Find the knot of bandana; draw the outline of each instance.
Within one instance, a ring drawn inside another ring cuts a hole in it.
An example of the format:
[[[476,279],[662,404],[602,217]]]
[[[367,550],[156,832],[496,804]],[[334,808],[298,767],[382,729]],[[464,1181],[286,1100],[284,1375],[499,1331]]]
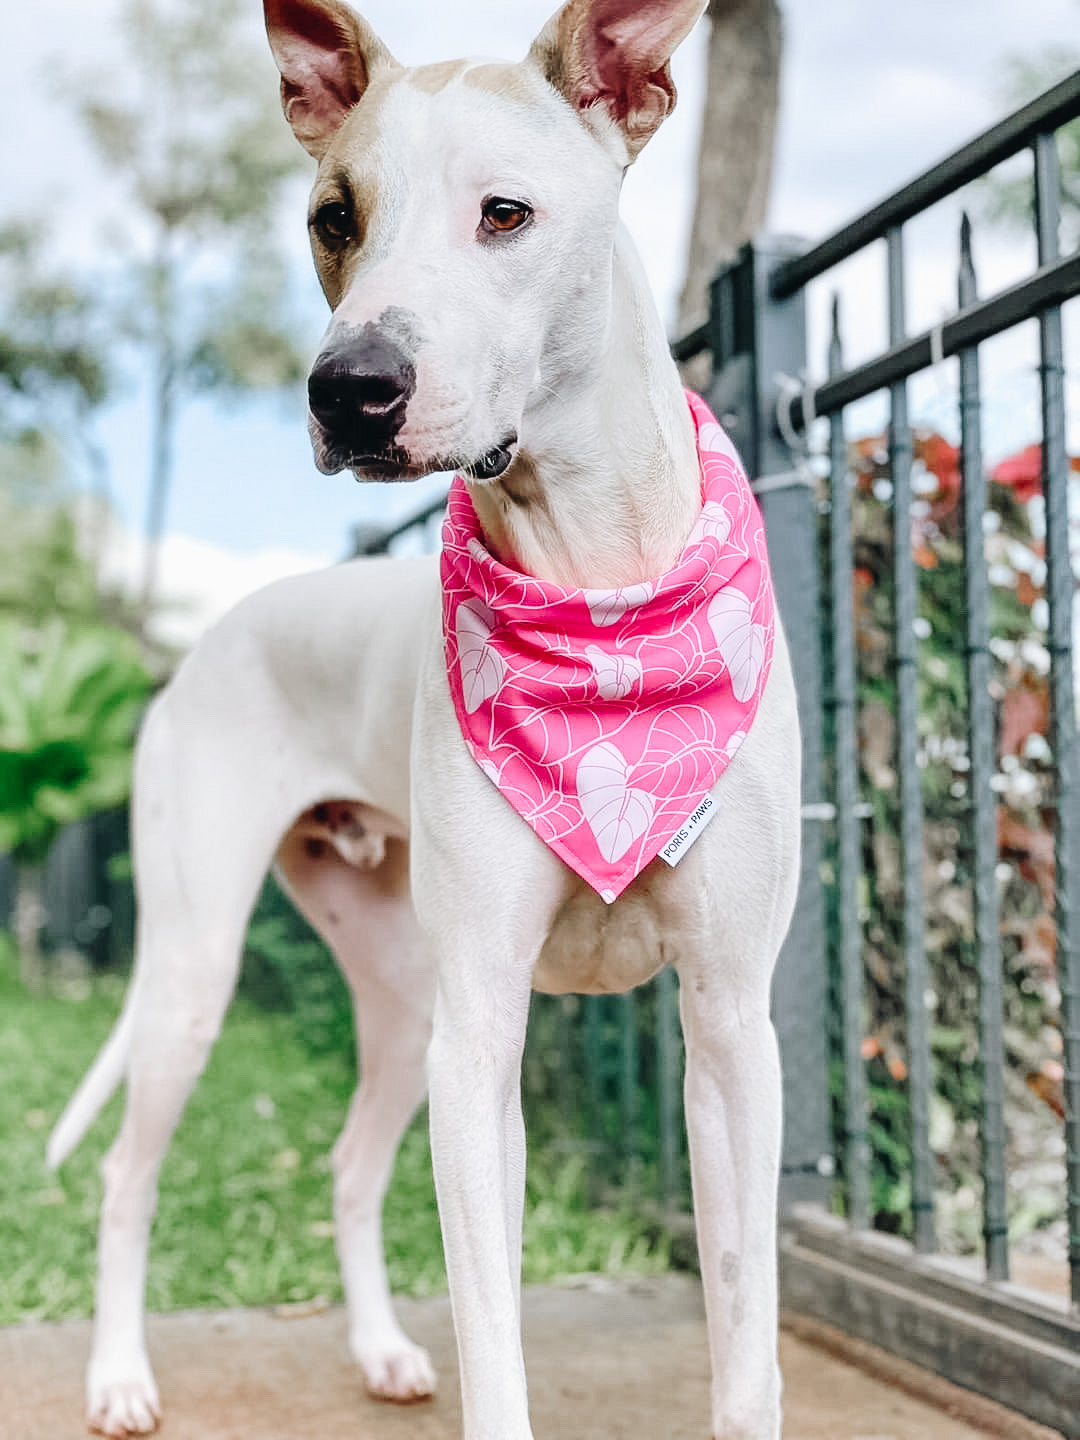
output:
[[[477,764],[539,837],[609,903],[656,857],[703,817],[709,792],[746,737],[768,677],[774,642],[774,608],[762,520],[737,453],[703,401],[688,390],[701,467],[702,509],[677,563],[659,578],[617,589],[568,589],[507,568],[489,553],[464,481],[456,476],[450,491],[441,560],[445,654],[452,701],[466,743]]]

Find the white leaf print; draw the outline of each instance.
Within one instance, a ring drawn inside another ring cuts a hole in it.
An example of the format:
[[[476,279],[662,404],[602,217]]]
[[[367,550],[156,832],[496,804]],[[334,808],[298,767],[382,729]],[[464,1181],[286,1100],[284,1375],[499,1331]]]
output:
[[[637,658],[629,655],[609,654],[594,646],[588,646],[586,652],[594,673],[598,695],[602,698],[612,700],[624,699],[642,679],[642,666]]]
[[[611,864],[618,861],[636,841],[646,834],[652,822],[655,806],[654,797],[647,792],[628,787],[628,762],[612,742],[603,742],[594,746],[583,756],[577,770],[577,790],[582,809],[604,859]]]
[[[495,621],[491,610],[478,601],[470,600],[459,605],[456,612],[455,627],[463,695],[466,712],[472,714],[485,701],[498,693],[505,681],[505,664],[503,658],[489,642]]]
[[[729,737],[724,752],[730,762],[746,738],[747,732],[743,730],[737,730]]]
[[[705,502],[688,539],[688,544],[692,544],[708,536],[715,537],[722,546],[726,543],[731,531],[731,520],[722,502],[711,500]]]
[[[698,434],[698,445],[700,450],[711,453],[727,453],[728,446],[726,434],[717,422],[706,422],[700,428]]]
[[[480,769],[495,786],[499,787],[501,780],[501,768],[492,760],[486,756],[481,756],[478,762]]]
[[[727,457],[741,467],[741,461],[736,448],[727,432],[717,422],[703,424],[698,434],[699,451]]]
[[[598,626],[607,626],[617,623],[628,610],[639,607],[651,599],[655,589],[654,582],[643,582],[632,586],[609,590],[585,590],[584,595],[593,623]]]
[[[754,694],[764,661],[765,651],[765,628],[753,622],[750,602],[747,596],[736,588],[729,586],[719,591],[709,604],[708,619],[731,679],[734,696],[740,702],[746,701]]]

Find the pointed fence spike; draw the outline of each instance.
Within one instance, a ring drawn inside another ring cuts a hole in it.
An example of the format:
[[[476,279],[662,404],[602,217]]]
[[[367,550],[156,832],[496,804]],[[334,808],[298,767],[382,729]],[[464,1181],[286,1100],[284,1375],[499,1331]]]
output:
[[[977,298],[977,283],[973,260],[972,243],[972,228],[969,213],[965,209],[962,213],[960,229],[960,258],[958,280],[958,297],[961,308],[974,303]]]
[[[840,333],[840,296],[838,291],[833,291],[831,303],[831,331],[828,352],[828,369],[830,375],[839,373],[842,369],[842,343]]]

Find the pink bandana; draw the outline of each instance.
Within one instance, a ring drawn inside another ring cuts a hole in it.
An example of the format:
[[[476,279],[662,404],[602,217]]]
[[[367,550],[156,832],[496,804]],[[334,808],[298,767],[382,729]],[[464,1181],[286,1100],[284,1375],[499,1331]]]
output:
[[[514,571],[490,556],[464,481],[457,476],[451,486],[441,561],[446,662],[454,709],[472,757],[540,838],[609,903],[660,853],[673,865],[711,815],[710,791],[747,734],[768,676],[774,641],[773,600],[761,517],[736,451],[699,396],[687,391],[698,440],[704,505],[675,568],[657,579],[614,590],[572,590]]]

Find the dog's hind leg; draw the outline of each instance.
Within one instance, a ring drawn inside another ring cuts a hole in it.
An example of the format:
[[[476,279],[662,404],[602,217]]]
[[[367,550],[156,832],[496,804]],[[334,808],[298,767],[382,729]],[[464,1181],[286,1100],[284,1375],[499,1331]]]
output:
[[[305,837],[299,824],[279,849],[278,868],[295,903],[329,943],[351,988],[355,1007],[361,1079],[334,1154],[337,1241],[348,1308],[350,1345],[372,1395],[401,1403],[426,1398],[434,1392],[435,1377],[427,1352],[407,1339],[393,1313],[383,1253],[381,1211],[400,1138],[426,1092],[426,1060],[434,999],[434,978],[431,960],[415,920],[408,891],[408,861],[406,844],[393,837],[386,844],[386,859],[374,869],[355,868],[328,844]]]
[[[276,836],[268,809],[258,798],[259,758],[210,725],[197,730],[174,719],[172,702],[152,711],[141,739],[136,783],[135,860],[139,891],[139,928],[136,972],[128,1007],[127,1104],[120,1132],[104,1164],[104,1195],[99,1236],[95,1329],[87,1382],[88,1417],[91,1428],[112,1437],[149,1433],[161,1415],[145,1344],[143,1316],[148,1244],[161,1160],[190,1093],[206,1063],[234,989],[247,918]]]

